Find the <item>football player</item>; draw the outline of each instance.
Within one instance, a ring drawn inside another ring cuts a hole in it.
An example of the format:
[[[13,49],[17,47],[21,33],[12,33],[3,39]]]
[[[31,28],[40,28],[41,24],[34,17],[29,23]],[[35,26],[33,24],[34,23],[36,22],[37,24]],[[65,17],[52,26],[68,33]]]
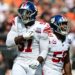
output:
[[[13,25],[10,31],[7,36],[6,45],[10,48],[17,46],[18,47],[18,51],[20,52],[17,58],[15,59],[14,64],[12,70],[12,75],[34,75],[34,74],[36,70],[38,65],[41,64],[42,64],[42,63],[46,57],[48,50],[49,40],[48,36],[50,32],[50,27],[48,23],[36,21],[37,10],[35,5],[31,2],[27,1],[29,2],[24,2],[20,7],[18,10],[18,15],[15,19],[13,23]]]
[[[60,15],[56,15],[52,17],[50,21],[50,24],[52,28],[54,33],[51,33],[49,36],[49,40],[50,38],[49,43],[49,49],[47,58],[43,67],[43,69],[44,75],[62,75],[62,70],[64,70],[65,74],[66,75],[72,75],[71,70],[70,60],[69,55],[69,51],[70,43],[67,41],[66,36],[68,33],[69,29],[68,20],[64,17]]]

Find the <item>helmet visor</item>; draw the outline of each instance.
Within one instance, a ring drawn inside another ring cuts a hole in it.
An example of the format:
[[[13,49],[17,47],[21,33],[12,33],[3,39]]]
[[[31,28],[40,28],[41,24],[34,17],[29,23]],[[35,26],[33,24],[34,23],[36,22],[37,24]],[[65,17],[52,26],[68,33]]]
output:
[[[18,10],[19,14],[20,17],[24,23],[28,23],[30,20],[31,11],[29,11],[25,9],[20,9]]]
[[[64,35],[68,33],[69,25],[68,27],[68,22],[64,22],[60,23],[59,27],[60,29],[62,34]]]

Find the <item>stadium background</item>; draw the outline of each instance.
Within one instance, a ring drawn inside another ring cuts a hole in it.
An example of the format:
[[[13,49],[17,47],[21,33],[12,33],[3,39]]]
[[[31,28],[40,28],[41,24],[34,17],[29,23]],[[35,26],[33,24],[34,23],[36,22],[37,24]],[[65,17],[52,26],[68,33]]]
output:
[[[27,1],[25,0],[0,0],[0,75],[11,75],[11,70],[13,63],[14,58],[17,56],[17,51],[15,49],[11,50],[8,50],[6,46],[5,45],[6,37],[8,33],[11,28],[13,21],[14,17],[17,16],[17,10],[22,2]],[[28,0],[33,2],[34,2],[34,3],[37,7],[38,11],[37,20],[42,21],[41,19],[42,19],[47,22],[49,23],[50,19],[51,16],[59,14],[66,16],[71,22],[74,27],[75,27],[75,0]],[[70,52],[71,56],[71,61],[72,65],[73,75],[75,75],[75,70],[74,72],[75,68],[75,52],[73,48]]]

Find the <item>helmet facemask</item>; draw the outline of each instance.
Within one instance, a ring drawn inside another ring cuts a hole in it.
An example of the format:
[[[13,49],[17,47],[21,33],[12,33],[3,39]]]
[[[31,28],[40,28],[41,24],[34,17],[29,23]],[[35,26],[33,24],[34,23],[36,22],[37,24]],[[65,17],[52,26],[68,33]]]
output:
[[[67,22],[63,22],[61,23],[60,23],[59,27],[61,31],[60,31],[62,35],[66,35],[67,33],[67,26],[68,28]]]
[[[34,13],[31,12],[31,11],[24,9],[19,9],[18,12],[19,12],[19,16],[24,24],[26,24],[32,21],[33,21],[35,20],[30,17],[32,17]]]
[[[62,35],[67,35],[70,29],[70,27],[67,21],[65,22],[59,23],[58,26],[55,22],[53,25],[54,25],[54,28],[57,28],[53,31],[56,32]]]

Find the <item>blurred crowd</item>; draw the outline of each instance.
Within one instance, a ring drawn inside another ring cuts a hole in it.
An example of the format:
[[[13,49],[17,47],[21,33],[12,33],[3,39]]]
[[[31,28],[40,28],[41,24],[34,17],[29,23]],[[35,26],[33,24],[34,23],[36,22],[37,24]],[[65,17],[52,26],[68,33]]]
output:
[[[34,3],[37,7],[38,13],[36,19],[40,21],[42,20],[40,19],[42,19],[47,22],[49,23],[50,21],[51,16],[59,14],[66,16],[72,23],[74,26],[75,22],[75,0],[28,0],[33,2],[34,2]],[[13,21],[15,17],[16,15],[17,17],[17,11],[21,4],[22,3],[25,1],[28,1],[26,0],[0,0],[0,49],[1,51],[3,46],[4,47],[5,46],[6,36],[9,31],[11,28]],[[10,62],[8,61],[6,61],[5,57],[6,57],[2,52],[2,50],[0,53],[0,70],[1,68],[0,73],[0,75],[3,74],[1,75],[10,75],[10,73],[12,66],[10,68],[10,64],[9,66]],[[2,69],[4,71],[2,74]]]

